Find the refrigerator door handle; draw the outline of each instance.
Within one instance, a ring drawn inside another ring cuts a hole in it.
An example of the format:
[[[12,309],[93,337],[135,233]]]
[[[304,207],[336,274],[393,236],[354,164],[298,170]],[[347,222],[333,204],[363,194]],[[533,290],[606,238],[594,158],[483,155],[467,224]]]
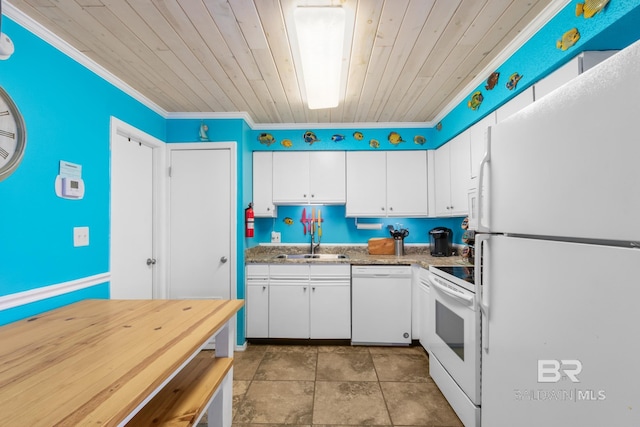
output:
[[[486,217],[483,216],[484,206],[483,197],[484,179],[484,172],[491,160],[491,126],[489,126],[486,131],[486,135],[485,139],[486,143],[486,150],[480,165],[478,176],[478,185],[476,190],[477,200],[477,232],[489,232],[490,230],[488,219],[489,215],[488,211]],[[488,193],[488,191],[484,192],[484,193]]]
[[[474,272],[475,277],[474,280],[480,293],[478,305],[481,313],[481,337],[482,347],[487,354],[489,347],[489,317],[490,313],[489,304],[489,287],[490,279],[489,262],[490,250],[489,246],[491,235],[485,234],[477,234],[475,243],[477,251],[476,256],[477,265]]]

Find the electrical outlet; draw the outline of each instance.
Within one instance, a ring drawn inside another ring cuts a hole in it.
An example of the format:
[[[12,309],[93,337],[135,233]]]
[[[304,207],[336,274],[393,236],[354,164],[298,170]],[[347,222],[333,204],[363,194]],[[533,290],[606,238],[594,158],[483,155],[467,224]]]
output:
[[[271,243],[280,243],[281,241],[281,233],[279,232],[272,231],[271,236]]]
[[[74,227],[73,231],[74,243],[74,247],[87,246],[89,245],[89,227]]]

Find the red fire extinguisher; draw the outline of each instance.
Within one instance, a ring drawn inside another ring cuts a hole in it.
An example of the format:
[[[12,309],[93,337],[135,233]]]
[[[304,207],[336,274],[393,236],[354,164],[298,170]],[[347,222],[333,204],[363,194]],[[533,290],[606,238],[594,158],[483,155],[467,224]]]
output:
[[[252,207],[252,203],[249,203],[249,207],[245,209],[245,236],[248,237],[254,237],[254,211]]]

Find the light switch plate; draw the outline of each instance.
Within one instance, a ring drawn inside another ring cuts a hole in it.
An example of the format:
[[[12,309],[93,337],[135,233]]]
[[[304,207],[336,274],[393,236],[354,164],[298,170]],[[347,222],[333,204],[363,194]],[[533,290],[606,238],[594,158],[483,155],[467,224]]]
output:
[[[272,231],[271,236],[271,243],[280,243],[281,241],[281,233],[279,232]]]
[[[87,246],[89,245],[89,227],[74,227],[73,231],[74,241],[74,247]]]

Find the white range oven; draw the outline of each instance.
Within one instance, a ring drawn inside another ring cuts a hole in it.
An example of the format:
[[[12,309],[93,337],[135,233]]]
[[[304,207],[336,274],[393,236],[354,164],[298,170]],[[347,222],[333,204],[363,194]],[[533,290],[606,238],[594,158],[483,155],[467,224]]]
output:
[[[428,311],[429,320],[426,334],[430,357],[430,375],[466,427],[478,427],[480,423],[480,377],[481,333],[480,312],[476,297],[474,281],[474,266],[431,266],[429,270],[430,289]]]

